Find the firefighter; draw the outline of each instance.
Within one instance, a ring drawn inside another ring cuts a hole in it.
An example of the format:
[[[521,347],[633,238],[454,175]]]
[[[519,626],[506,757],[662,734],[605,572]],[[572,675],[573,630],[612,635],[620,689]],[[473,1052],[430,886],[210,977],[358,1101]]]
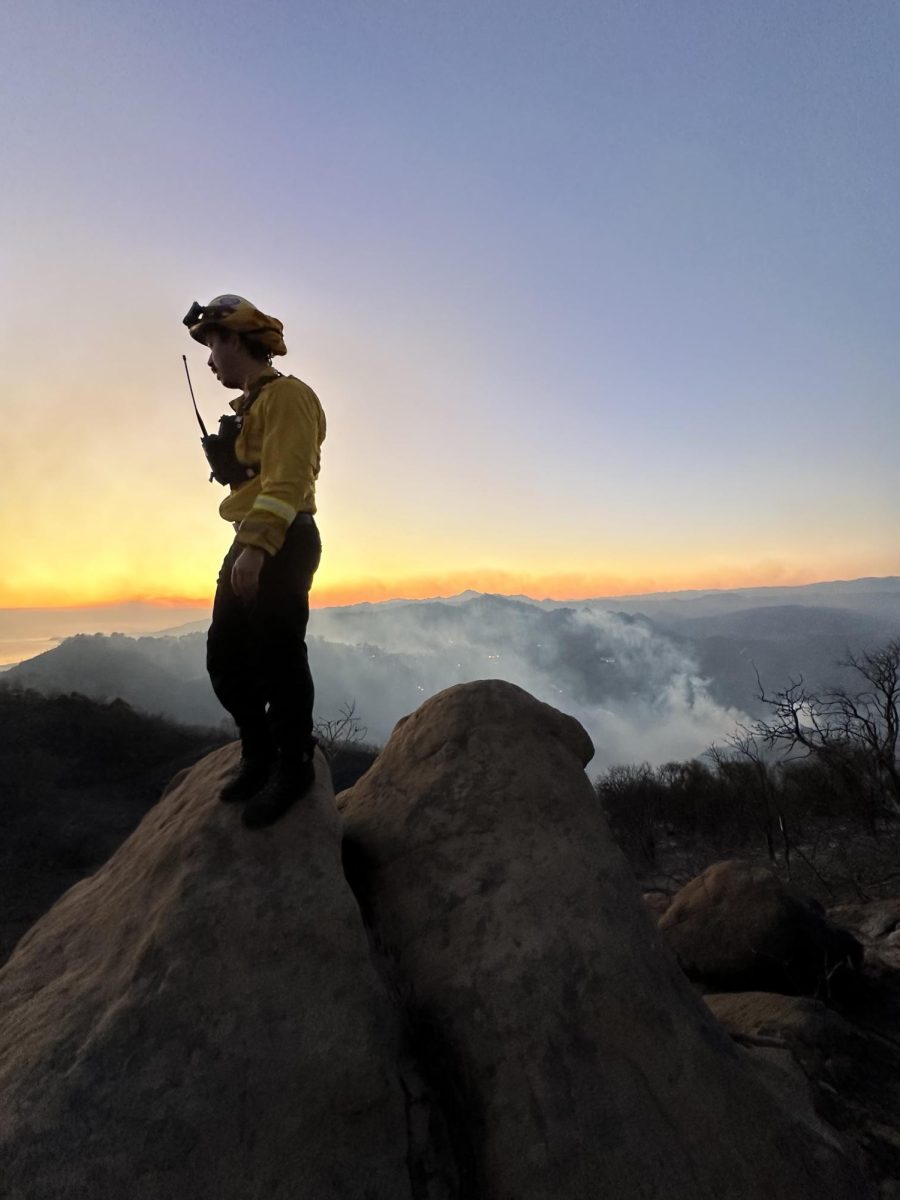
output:
[[[313,716],[314,686],[308,662],[306,642],[310,587],[321,556],[321,542],[315,519],[315,491],[327,423],[318,397],[306,384],[273,368],[272,357],[286,354],[282,323],[238,295],[219,295],[204,307],[196,303],[184,319],[192,338],[209,348],[208,365],[224,388],[242,393],[230,402],[234,416],[223,419],[219,435],[204,439],[214,477],[231,487],[218,511],[235,528],[235,537],[219,573],[207,646],[207,670],[216,696],[235,721],[242,741],[238,770],[220,792],[222,802],[243,803],[242,821],[251,829],[275,822],[308,791],[315,779]]]

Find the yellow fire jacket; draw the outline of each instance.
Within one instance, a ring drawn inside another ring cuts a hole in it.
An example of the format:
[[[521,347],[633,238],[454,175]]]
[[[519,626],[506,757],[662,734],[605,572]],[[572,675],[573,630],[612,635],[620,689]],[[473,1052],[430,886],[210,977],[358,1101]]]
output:
[[[292,376],[279,376],[273,372],[270,382],[265,380],[244,420],[235,444],[238,461],[249,465],[260,464],[260,473],[245,483],[234,486],[218,510],[225,520],[239,525],[236,539],[240,544],[257,546],[273,556],[281,548],[287,528],[299,512],[316,513],[315,486],[320,470],[321,446],[326,434],[326,419],[318,398],[306,384]],[[243,397],[230,402],[233,409],[239,411]]]

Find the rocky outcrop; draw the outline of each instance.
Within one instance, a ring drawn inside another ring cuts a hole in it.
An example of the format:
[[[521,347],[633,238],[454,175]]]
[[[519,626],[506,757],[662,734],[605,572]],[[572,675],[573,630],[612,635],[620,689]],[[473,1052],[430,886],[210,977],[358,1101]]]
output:
[[[346,823],[345,863],[359,906],[341,870],[341,828],[322,760],[314,792],[271,829],[250,833],[216,796],[237,748],[219,750],[176,779],[138,829],[97,874],[74,887],[25,937],[0,975],[0,1171],[3,1200],[568,1200],[758,1200],[867,1200],[871,1193],[843,1144],[809,1106],[786,1104],[705,1007],[667,949],[609,832],[584,769],[593,747],[578,723],[500,680],[449,688],[401,722],[370,772],[338,800]]]
[[[829,917],[837,924],[852,931],[864,945],[867,962],[896,971],[900,971],[900,898],[890,898],[859,903],[842,905],[829,910]]]
[[[839,1013],[813,998],[762,993],[736,993],[705,996],[706,1003],[725,1029],[742,1045],[772,1058],[780,1052],[798,1066],[809,1083],[815,1108],[830,1124],[852,1137],[871,1162],[873,1175],[889,1182],[884,1195],[896,1195],[890,1189],[900,1177],[900,1038],[894,1010],[894,1021],[879,1030],[869,1019],[879,1008],[857,1001],[849,1012]]]
[[[340,866],[341,831],[324,762],[317,762],[318,782],[311,796],[269,831],[247,832],[238,813],[214,798],[237,753],[233,746],[212,754],[181,778],[99,873],[77,885],[27,934],[0,975],[0,1175],[4,1200],[230,1200],[362,1200],[402,1200],[410,1195],[405,1104],[397,1072],[397,1026],[369,955],[366,936]]]
[[[861,944],[846,930],[831,922],[817,902],[780,880],[769,870],[737,859],[714,864],[678,892],[659,920],[659,927],[688,977],[711,991],[770,991],[788,994],[829,995],[842,984],[847,974],[860,966],[863,956]]]
[[[613,843],[584,770],[593,748],[578,723],[501,680],[448,688],[398,724],[386,748],[367,775],[338,799],[347,827],[347,870],[413,1030],[415,1048],[443,1107],[462,1181],[460,1195],[485,1200],[591,1200],[598,1196],[692,1200],[867,1196],[866,1186],[832,1137],[812,1118],[785,1112],[709,1015],[663,945],[623,856]]]

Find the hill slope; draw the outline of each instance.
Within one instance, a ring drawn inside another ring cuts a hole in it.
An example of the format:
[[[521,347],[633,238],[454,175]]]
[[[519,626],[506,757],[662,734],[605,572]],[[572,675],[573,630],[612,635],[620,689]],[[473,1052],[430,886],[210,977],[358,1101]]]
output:
[[[5,884],[0,919],[0,962],[4,961],[21,935],[64,890],[103,863],[133,830],[156,801],[170,778],[225,740],[224,735],[209,730],[178,727],[165,720],[137,713],[121,700],[103,705],[76,694],[51,697],[0,687],[0,727],[5,732],[0,748],[0,778],[3,782],[3,804],[0,810],[0,870]]]

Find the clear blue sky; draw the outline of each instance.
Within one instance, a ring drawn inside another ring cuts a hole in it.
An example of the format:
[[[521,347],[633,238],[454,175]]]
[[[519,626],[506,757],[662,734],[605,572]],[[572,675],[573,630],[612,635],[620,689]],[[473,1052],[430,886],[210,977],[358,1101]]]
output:
[[[222,411],[223,397],[179,324],[191,300],[237,290],[285,320],[290,369],[318,390],[329,418],[320,492],[323,599],[410,594],[467,586],[559,595],[899,573],[897,487],[900,138],[900,7],[895,3],[451,3],[61,4],[37,0],[7,13],[0,55],[4,145],[2,335],[12,424],[8,604],[205,594],[225,537],[207,487],[179,370],[187,351],[207,417]]]

